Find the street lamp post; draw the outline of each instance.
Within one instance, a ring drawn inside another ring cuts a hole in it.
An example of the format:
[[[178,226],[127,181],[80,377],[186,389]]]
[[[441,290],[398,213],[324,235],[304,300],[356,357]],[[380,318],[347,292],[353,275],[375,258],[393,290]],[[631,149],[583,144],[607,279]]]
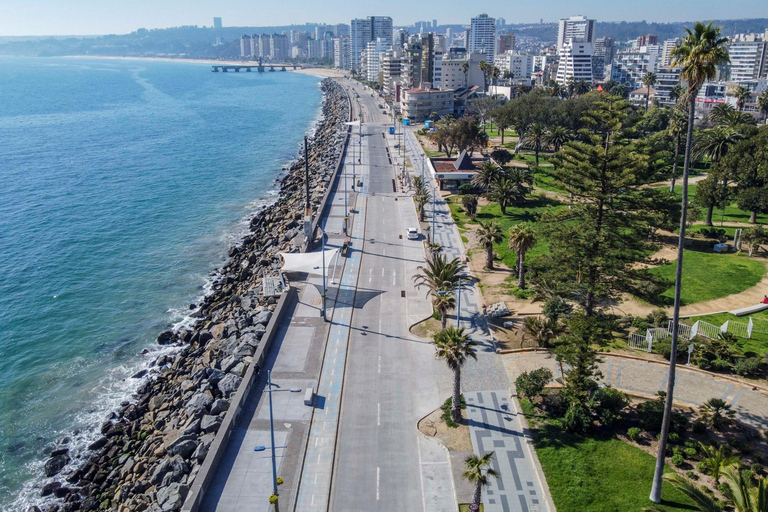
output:
[[[272,463],[273,485],[273,494],[279,497],[277,477],[275,446],[274,427],[272,393],[280,391],[300,392],[301,388],[280,389],[276,390],[272,390],[271,374],[271,370],[267,372],[268,379],[266,391],[269,395],[270,431],[271,441],[271,455]],[[260,446],[254,449],[258,451],[263,451],[264,447]]]
[[[458,329],[460,326],[460,317],[461,299],[461,295],[462,283],[461,278],[460,276],[458,280],[457,301],[457,323],[456,325]]]
[[[327,321],[326,310],[326,275],[325,252],[325,242],[326,234],[323,228],[319,228],[321,232],[322,242],[322,295],[321,293],[322,301],[322,316],[324,321]]]

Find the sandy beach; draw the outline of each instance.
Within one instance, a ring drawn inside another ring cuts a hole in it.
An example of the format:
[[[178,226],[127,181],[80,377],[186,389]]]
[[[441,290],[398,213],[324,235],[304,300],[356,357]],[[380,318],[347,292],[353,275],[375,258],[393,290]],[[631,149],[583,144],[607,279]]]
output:
[[[237,65],[244,66],[254,66],[258,64],[256,61],[229,61],[202,59],[173,58],[167,57],[134,57],[79,55],[65,56],[65,58],[79,58],[100,59],[123,60],[146,61],[177,62],[206,64],[213,65],[228,65],[233,66]],[[320,77],[341,77],[345,74],[344,70],[328,68],[312,67],[306,67],[294,69],[291,67],[286,67],[286,71],[312,75]],[[270,63],[264,63],[266,67]]]

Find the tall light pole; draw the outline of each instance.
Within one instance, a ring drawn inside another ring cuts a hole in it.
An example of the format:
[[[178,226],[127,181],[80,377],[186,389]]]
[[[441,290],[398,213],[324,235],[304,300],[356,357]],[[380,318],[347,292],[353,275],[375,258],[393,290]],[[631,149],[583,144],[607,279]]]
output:
[[[326,234],[323,228],[319,228],[321,232],[322,242],[322,295],[321,293],[322,301],[322,316],[324,321],[327,321],[326,312],[326,275],[325,252],[325,242]]]
[[[300,392],[301,388],[280,389],[276,390],[272,390],[271,373],[271,369],[267,374],[268,377],[267,388],[264,392],[269,394],[270,431],[271,441],[271,455],[272,463],[273,485],[273,494],[279,497],[277,477],[275,446],[274,427],[273,412],[272,393],[281,391]],[[266,448],[262,446],[258,446],[253,449],[256,451],[262,451]]]
[[[308,137],[304,136],[304,148],[305,170],[305,213],[304,224],[305,238],[308,244],[310,243],[311,231],[311,211],[309,189],[309,177],[308,154]]]
[[[460,315],[461,301],[461,297],[462,283],[461,278],[460,276],[458,280],[457,301],[457,321],[456,325],[458,329],[460,326]]]

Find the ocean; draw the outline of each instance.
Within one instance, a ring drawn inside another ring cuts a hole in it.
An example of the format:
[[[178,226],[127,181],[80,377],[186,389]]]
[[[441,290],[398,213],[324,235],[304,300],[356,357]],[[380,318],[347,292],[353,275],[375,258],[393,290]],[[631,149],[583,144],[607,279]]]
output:
[[[227,251],[246,231],[248,217],[276,197],[277,179],[321,114],[319,78],[290,72],[212,73],[209,65],[196,63],[74,58],[0,58],[0,510],[23,510],[28,503],[37,502],[45,457],[55,442],[67,436],[76,456],[95,436],[92,431],[135,390],[140,382],[130,377],[158,354],[142,355],[142,349],[160,350],[155,341],[158,332],[185,321],[189,307],[203,295],[212,272],[226,261]]]

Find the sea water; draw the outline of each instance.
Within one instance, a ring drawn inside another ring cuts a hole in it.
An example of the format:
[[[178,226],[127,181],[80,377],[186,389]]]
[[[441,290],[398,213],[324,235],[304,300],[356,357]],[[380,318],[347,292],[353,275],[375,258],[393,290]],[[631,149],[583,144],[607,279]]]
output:
[[[294,156],[303,138],[318,118],[321,94],[316,77],[289,72],[213,73],[209,65],[185,62],[60,58],[0,58],[0,510],[23,510],[24,504],[37,501],[45,456],[55,442],[68,435],[76,457],[108,413],[129,397],[139,383],[129,377],[151,357],[139,354],[146,347],[156,348],[155,337],[160,331],[184,320],[190,305],[200,299],[212,271],[226,261],[227,250],[245,232],[248,216],[274,198],[281,168]]]

